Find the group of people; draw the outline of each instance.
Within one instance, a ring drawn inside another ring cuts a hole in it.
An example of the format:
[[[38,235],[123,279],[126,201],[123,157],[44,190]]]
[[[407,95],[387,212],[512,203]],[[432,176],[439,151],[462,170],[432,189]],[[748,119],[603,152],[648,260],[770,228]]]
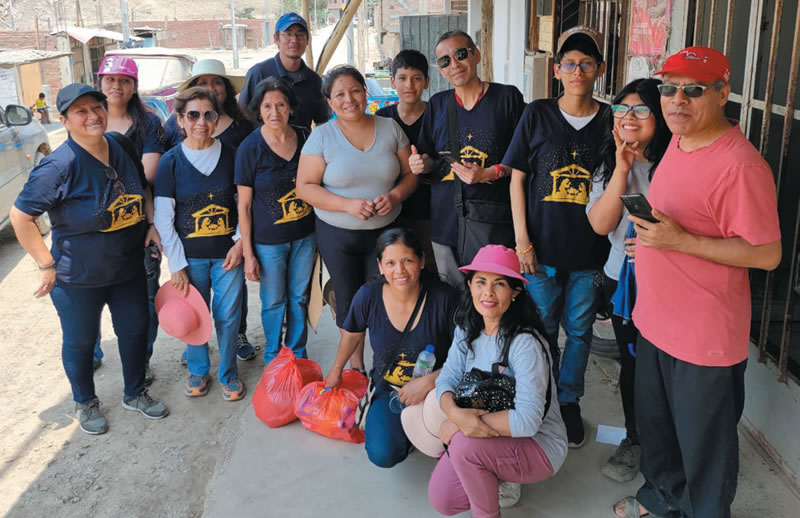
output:
[[[782,259],[775,190],[770,168],[724,112],[731,77],[727,58],[713,48],[691,47],[669,57],[655,79],[638,79],[625,86],[607,107],[593,99],[593,82],[605,72],[601,34],[583,25],[566,31],[558,40],[554,71],[564,93],[526,105],[516,87],[481,80],[477,73],[481,55],[471,36],[459,30],[442,34],[435,48],[435,64],[453,89],[422,99],[429,82],[427,57],[415,50],[402,50],[393,60],[391,78],[401,102],[369,115],[365,79],[355,67],[338,66],[321,79],[301,61],[310,35],[305,19],[291,12],[276,23],[277,56],[253,67],[245,78],[229,76],[217,60],[198,61],[176,100],[175,113],[162,128],[138,99],[136,63],[126,57],[108,56],[98,72],[99,89],[76,83],[60,90],[56,107],[70,137],[33,172],[10,214],[19,240],[40,267],[36,296],[50,295],[61,319],[63,364],[72,387],[81,429],[94,435],[108,430],[92,381],[101,309],[109,305],[123,365],[123,406],[157,420],[169,411],[144,388],[154,377],[148,364],[160,316],[164,330],[186,341],[187,397],[210,392],[208,333],[198,333],[194,315],[166,314],[165,297],[196,297],[213,318],[220,350],[218,378],[224,400],[242,400],[246,390],[236,364],[257,354],[246,336],[246,279],[259,282],[266,363],[285,345],[299,357],[307,357],[306,307],[317,249],[330,274],[341,340],[325,385],[339,387],[346,365],[370,375],[364,444],[371,463],[388,468],[405,459],[413,447],[439,459],[429,482],[429,498],[436,511],[448,515],[470,510],[475,517],[497,516],[520,498],[521,485],[551,478],[586,435],[580,407],[595,315],[601,302],[609,306],[620,355],[620,391],[627,435],[601,471],[615,481],[631,481],[641,469],[645,486],[611,507],[615,517],[729,517],[739,464],[736,425],[742,413],[750,318],[748,268],[774,269]],[[653,204],[652,214],[629,215],[619,196],[641,193]],[[489,380],[491,398],[465,398],[462,384],[477,377]],[[48,251],[33,221],[47,210],[53,225],[53,246]],[[432,372],[415,377],[415,359],[431,345],[436,359]],[[158,288],[161,251],[167,256],[171,282]],[[369,373],[363,356],[366,332],[374,355]],[[557,345],[560,326],[566,338],[562,352]]]

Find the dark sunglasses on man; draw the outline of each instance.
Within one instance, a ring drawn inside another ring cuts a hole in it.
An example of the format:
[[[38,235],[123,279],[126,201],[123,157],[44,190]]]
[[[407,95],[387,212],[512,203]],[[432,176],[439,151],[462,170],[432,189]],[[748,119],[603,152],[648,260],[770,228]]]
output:
[[[684,95],[688,98],[698,98],[702,97],[706,89],[712,86],[700,85],[680,85],[662,84],[657,87],[662,97],[674,97],[677,93],[678,90],[682,90]]]
[[[198,111],[192,110],[185,113],[185,118],[192,122],[199,120],[201,116],[208,122],[214,122],[218,120],[219,116],[217,112],[213,110],[209,110],[202,113]]]
[[[452,53],[456,60],[460,61],[464,61],[468,56],[470,51],[474,52],[476,48],[458,48]],[[450,55],[445,55],[437,58],[436,62],[439,67],[443,69],[449,67],[452,61]]]
[[[642,104],[631,106],[624,104],[616,104],[611,107],[613,117],[619,119],[625,118],[630,111],[636,119],[645,120],[649,118],[652,112],[648,105]]]

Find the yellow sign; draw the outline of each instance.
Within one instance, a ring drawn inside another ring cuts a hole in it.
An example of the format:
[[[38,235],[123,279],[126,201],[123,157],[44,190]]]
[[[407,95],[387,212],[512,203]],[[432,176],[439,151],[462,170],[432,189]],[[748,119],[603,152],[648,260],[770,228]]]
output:
[[[101,232],[113,232],[136,224],[144,219],[141,195],[124,194],[117,197],[106,210],[112,214],[111,223],[107,229],[101,230]]]
[[[229,226],[229,209],[215,204],[210,204],[203,209],[192,214],[192,216],[195,220],[195,231],[186,237],[191,238],[217,236],[233,233],[234,229]]]
[[[282,205],[283,217],[275,221],[275,224],[280,224],[298,220],[311,214],[313,208],[297,197],[296,188],[277,200]]]

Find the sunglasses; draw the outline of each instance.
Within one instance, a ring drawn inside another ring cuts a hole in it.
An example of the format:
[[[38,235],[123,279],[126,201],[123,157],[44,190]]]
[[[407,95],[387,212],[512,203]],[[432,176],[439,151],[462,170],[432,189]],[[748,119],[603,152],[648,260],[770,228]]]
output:
[[[579,63],[564,63],[558,65],[560,70],[568,74],[574,73],[579,66],[583,73],[590,73],[597,69],[597,63],[593,61],[586,61]]]
[[[193,110],[185,112],[185,117],[190,121],[194,122],[200,119],[201,115],[207,122],[214,122],[218,120],[219,116],[217,112],[213,110],[209,110],[202,113],[198,111]]]
[[[710,86],[700,85],[682,85],[684,86],[666,84],[662,84],[657,87],[662,97],[674,97],[677,93],[678,90],[682,90],[684,95],[688,98],[699,98],[703,96],[704,92]]]
[[[649,118],[652,113],[651,109],[646,105],[642,104],[633,106],[622,104],[616,104],[611,107],[613,117],[619,119],[625,118],[630,111],[636,119],[645,120]]]
[[[460,61],[464,61],[468,56],[470,51],[474,52],[475,48],[458,48],[452,53],[456,60]],[[436,62],[439,67],[443,69],[449,67],[452,61],[450,55],[445,55],[438,58]]]
[[[125,186],[120,180],[117,172],[112,165],[106,166],[104,171],[106,175],[109,180],[113,181],[113,188],[115,192],[119,195],[125,195],[126,193]]]

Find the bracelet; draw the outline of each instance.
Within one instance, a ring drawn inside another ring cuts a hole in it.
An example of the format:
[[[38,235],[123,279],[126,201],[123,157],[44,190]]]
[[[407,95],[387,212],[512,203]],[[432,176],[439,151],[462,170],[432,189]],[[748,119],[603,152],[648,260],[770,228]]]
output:
[[[497,180],[505,176],[505,170],[501,164],[496,164],[492,166],[495,170],[495,175],[494,180]]]
[[[531,252],[533,248],[532,243],[531,245],[530,245],[526,249],[522,250],[517,249],[516,252],[521,255],[527,254]]]
[[[38,270],[43,271],[56,268],[55,267],[56,265],[56,263],[54,259],[53,262],[48,265],[44,266],[38,266],[37,264]]]

